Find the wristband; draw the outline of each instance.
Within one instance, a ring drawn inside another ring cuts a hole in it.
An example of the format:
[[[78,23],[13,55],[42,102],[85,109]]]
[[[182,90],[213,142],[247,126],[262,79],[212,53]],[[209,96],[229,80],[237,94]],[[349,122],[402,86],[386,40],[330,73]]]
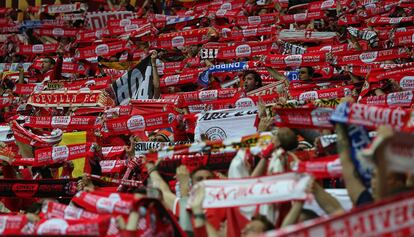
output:
[[[205,220],[206,218],[204,213],[199,213],[197,214],[193,213],[193,217],[196,219],[200,219]]]

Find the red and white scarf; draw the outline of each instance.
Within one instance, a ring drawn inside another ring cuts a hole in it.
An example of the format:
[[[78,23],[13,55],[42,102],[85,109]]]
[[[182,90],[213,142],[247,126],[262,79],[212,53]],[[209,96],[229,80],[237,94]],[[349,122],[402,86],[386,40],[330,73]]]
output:
[[[229,59],[250,57],[259,56],[267,53],[273,49],[273,42],[271,41],[265,41],[261,42],[240,42],[235,45],[221,47],[218,51],[216,58],[219,59]]]
[[[326,62],[326,55],[325,51],[320,53],[310,53],[291,55],[278,55],[268,54],[265,59],[265,65],[270,67],[283,68],[289,67],[310,66],[314,66],[319,65]]]
[[[236,20],[236,24],[240,26],[256,26],[267,25],[276,23],[278,15],[280,15],[277,13],[272,13],[268,14],[264,14],[259,16],[245,16],[237,17]]]
[[[103,91],[93,91],[48,91],[34,92],[29,98],[27,103],[33,106],[40,107],[70,107],[74,106],[81,107],[92,107],[97,106],[101,107],[108,106],[114,106],[115,104],[113,100],[107,96]]]
[[[60,37],[64,36],[65,37],[76,37],[77,34],[79,30],[75,29],[67,29],[55,27],[54,28],[36,29],[33,30],[34,34],[38,36],[47,36]]]
[[[72,199],[74,203],[88,211],[101,214],[127,215],[134,210],[134,199],[132,195],[114,193],[107,195],[102,195],[95,192],[85,192],[81,191],[76,194]],[[128,199],[123,198],[124,196],[128,196]]]
[[[302,91],[290,91],[291,99],[305,101],[320,99],[326,99],[341,98],[347,96],[351,96],[354,86],[345,86],[343,87],[333,88],[317,90],[301,92]]]
[[[414,234],[412,227],[414,220],[413,216],[409,214],[409,210],[414,204],[414,193],[409,193],[400,195],[376,203],[365,207],[355,209],[338,216],[338,215],[326,218],[319,218],[277,230],[268,232],[262,235],[262,237],[282,237],[305,236],[311,237],[328,236],[373,236],[384,237],[397,234],[404,236],[410,236]]]
[[[83,131],[86,130],[93,130],[99,128],[98,118],[94,116],[49,116],[51,117],[43,116],[26,116],[24,126],[35,128],[58,128],[63,129],[68,131],[75,130]]]
[[[275,121],[276,126],[284,126],[294,128],[332,128],[332,124],[330,123],[330,119],[331,115],[334,110],[331,108],[316,108],[309,107],[305,108],[277,108],[274,112],[276,116]]]
[[[44,54],[56,53],[56,52],[58,48],[59,44],[38,44],[34,45],[19,45],[19,48],[18,53],[24,55]]]
[[[399,107],[410,107],[414,105],[413,95],[413,91],[403,91],[399,92],[396,92],[383,95],[365,97],[359,100],[358,103],[364,104],[368,104],[380,106]]]
[[[171,33],[159,34],[155,41],[151,42],[152,47],[159,48],[171,48],[192,45],[207,43],[208,41],[208,34],[211,30],[208,28],[199,28],[201,29],[183,31],[175,32]]]
[[[106,236],[111,220],[111,216],[102,216],[95,219],[89,220],[85,219],[73,220],[68,220],[56,218],[48,219],[42,219],[37,223],[34,231],[36,235],[56,235],[63,234],[81,236],[89,235],[93,235]]]
[[[50,165],[80,158],[89,156],[94,153],[91,150],[91,144],[86,143],[84,144],[66,145],[60,146],[56,146],[43,148],[35,150],[35,157],[32,166],[41,166]]]
[[[175,127],[177,121],[175,115],[171,113],[159,113],[157,114],[139,115],[127,116],[123,116],[105,121],[103,131],[104,135],[109,136],[121,134],[128,134],[136,132],[145,131],[152,131],[157,129],[171,127]]]
[[[48,147],[58,143],[62,140],[63,132],[59,129],[54,130],[52,133],[47,133],[40,135],[35,134],[29,130],[28,130],[21,125],[16,121],[12,121],[12,128],[16,141],[22,142],[22,143],[37,147]]]
[[[123,51],[128,50],[130,44],[126,41],[117,41],[115,42],[107,43],[103,43],[98,45],[94,45],[87,47],[83,48],[79,48],[77,49],[75,54],[75,58],[79,59],[83,59],[100,56],[111,56]]]
[[[78,3],[71,4],[67,4],[51,5],[43,5],[40,10],[42,12],[51,14],[62,13],[66,13],[78,11],[86,11],[88,7],[87,6],[87,5],[88,4],[76,2]]]
[[[125,160],[103,160],[99,162],[102,170],[102,172],[104,175],[111,174],[117,174],[121,173],[126,170],[127,166],[127,161]]]
[[[395,48],[393,49],[389,49],[377,51],[364,52],[364,53],[348,55],[336,57],[336,64],[339,65],[361,65],[368,64],[401,58],[408,58],[409,56],[408,52],[406,49],[402,48]]]
[[[231,179],[223,180],[206,180],[201,182],[202,187],[205,189],[205,197],[203,201],[203,208],[212,208],[235,207],[272,203],[284,202],[294,200],[305,200],[309,195],[306,190],[311,178],[309,175],[296,173],[286,173],[277,175],[260,177],[260,178]],[[190,197],[189,204],[194,200],[194,193]]]

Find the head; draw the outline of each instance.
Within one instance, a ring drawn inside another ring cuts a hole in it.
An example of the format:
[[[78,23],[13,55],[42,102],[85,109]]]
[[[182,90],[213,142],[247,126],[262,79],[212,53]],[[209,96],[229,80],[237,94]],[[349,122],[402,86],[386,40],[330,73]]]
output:
[[[247,93],[248,92],[254,90],[261,87],[262,85],[262,80],[260,76],[260,74],[255,71],[251,70],[246,70],[243,75],[244,87]]]
[[[258,214],[258,215],[253,216],[251,221],[242,229],[241,236],[243,237],[256,236],[267,231],[272,230],[275,228],[273,224],[266,218],[266,216]]]
[[[214,178],[214,174],[212,173],[208,167],[204,166],[201,166],[194,170],[193,170],[190,176],[191,177],[192,185],[194,185],[201,181],[210,179]]]
[[[295,132],[291,129],[287,127],[283,127],[278,129],[277,136],[280,142],[280,146],[285,150],[288,151],[293,150],[297,148],[299,143],[298,142],[297,136]]]
[[[312,79],[314,73],[314,69],[311,67],[301,67],[299,70],[299,79],[302,81],[308,81]]]
[[[406,188],[406,183],[407,177],[404,173],[400,173],[388,171],[387,170],[386,177],[382,179],[386,182],[385,186],[386,190],[380,190],[382,185],[380,185],[381,181],[380,182],[380,177],[378,177],[378,169],[374,168],[372,176],[371,181],[372,194],[375,201],[377,201],[381,199],[384,195],[390,195],[398,193],[402,191]]]
[[[54,59],[50,57],[47,57],[42,60],[42,67],[41,71],[44,73],[50,70],[54,67],[55,63],[55,60]]]
[[[152,136],[150,135],[149,139],[150,141],[161,142],[173,142],[174,138],[173,133],[167,130],[163,129],[157,132],[152,134]]]

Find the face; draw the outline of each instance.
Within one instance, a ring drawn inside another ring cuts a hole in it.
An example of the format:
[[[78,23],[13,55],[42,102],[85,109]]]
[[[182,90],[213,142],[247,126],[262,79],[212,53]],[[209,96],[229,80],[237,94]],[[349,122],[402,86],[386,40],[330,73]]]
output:
[[[254,221],[250,221],[243,229],[241,233],[241,236],[244,237],[252,237],[262,233],[265,231],[265,227],[263,223],[257,220],[252,220]]]
[[[254,75],[252,74],[247,74],[244,78],[244,87],[246,91],[247,92],[251,91],[255,89],[256,89],[257,85],[256,80],[255,82]]]
[[[300,67],[299,74],[299,79],[302,81],[306,81],[311,80],[311,76],[309,74],[308,68],[302,67],[301,69]]]
[[[52,69],[52,63],[50,59],[48,58],[47,58],[43,60],[42,65],[42,71],[45,72],[51,69]]]
[[[193,185],[197,184],[197,183],[202,181],[204,180],[211,179],[213,178],[213,174],[208,170],[200,170],[196,172],[195,172],[192,177],[192,181]]]

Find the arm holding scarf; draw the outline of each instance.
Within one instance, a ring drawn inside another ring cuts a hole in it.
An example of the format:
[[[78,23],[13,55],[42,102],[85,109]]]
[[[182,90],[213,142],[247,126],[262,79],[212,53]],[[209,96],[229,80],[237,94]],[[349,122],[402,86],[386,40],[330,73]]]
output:
[[[157,99],[160,98],[160,80],[156,64],[157,55],[157,51],[153,51],[151,55],[151,60],[153,79],[153,89],[154,87],[153,99]]]
[[[346,188],[353,204],[356,205],[359,198],[362,193],[366,190],[360,179],[351,159],[350,142],[347,136],[347,131],[346,126],[338,123],[336,125],[336,132],[338,137],[337,142],[337,147],[343,172],[343,176],[345,183]]]
[[[162,193],[163,199],[166,205],[169,210],[174,210],[174,206],[177,196],[170,190],[169,186],[164,180],[160,174],[156,169],[156,165],[150,162],[148,162],[145,164],[148,171],[149,176],[151,179],[154,186],[155,187],[160,189]]]

